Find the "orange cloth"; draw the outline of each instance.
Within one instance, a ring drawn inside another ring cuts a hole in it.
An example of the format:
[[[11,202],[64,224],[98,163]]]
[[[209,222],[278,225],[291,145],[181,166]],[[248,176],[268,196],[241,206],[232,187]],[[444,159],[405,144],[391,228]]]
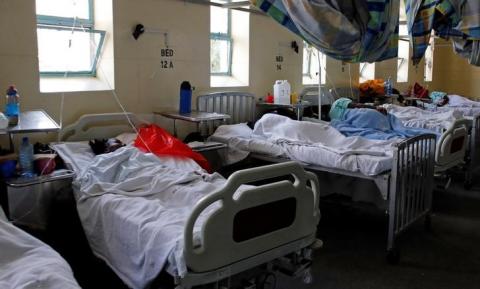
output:
[[[375,79],[373,80],[368,80],[362,83],[360,83],[359,88],[361,97],[369,96],[373,96],[384,95],[385,93],[384,84],[384,80],[382,79]]]

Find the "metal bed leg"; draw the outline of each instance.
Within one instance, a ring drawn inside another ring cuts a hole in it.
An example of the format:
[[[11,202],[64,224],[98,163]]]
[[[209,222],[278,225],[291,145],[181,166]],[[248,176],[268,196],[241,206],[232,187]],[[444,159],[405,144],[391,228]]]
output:
[[[397,200],[396,189],[391,192],[389,200],[388,221],[388,226],[387,247],[387,251],[386,258],[388,263],[394,265],[398,264],[400,259],[400,254],[398,249],[395,245],[395,240],[396,236],[395,232],[397,213],[396,209],[397,205]]]

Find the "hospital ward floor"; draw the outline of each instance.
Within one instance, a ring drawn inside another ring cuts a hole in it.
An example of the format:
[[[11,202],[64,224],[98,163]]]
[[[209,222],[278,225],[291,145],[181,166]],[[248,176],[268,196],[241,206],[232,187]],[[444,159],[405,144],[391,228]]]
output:
[[[333,289],[403,288],[414,289],[480,289],[480,183],[470,191],[465,191],[461,182],[452,184],[448,191],[435,191],[431,232],[424,230],[423,223],[416,224],[400,238],[401,260],[395,267],[386,263],[385,255],[387,219],[377,210],[346,206],[338,203],[321,202],[322,218],[318,230],[318,235],[324,242],[323,248],[315,252],[314,264],[312,269],[313,283],[305,286],[300,280],[290,280],[278,275],[277,289],[310,288]],[[92,255],[81,229],[72,204],[61,207],[56,213],[56,222],[52,226],[52,234],[42,237],[63,255],[70,264],[80,285],[84,288],[127,288],[107,266]]]

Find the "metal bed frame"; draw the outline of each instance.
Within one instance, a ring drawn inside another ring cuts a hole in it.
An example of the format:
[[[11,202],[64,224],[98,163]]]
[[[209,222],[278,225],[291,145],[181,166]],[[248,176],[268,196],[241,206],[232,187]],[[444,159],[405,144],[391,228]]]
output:
[[[436,162],[436,173],[442,173],[457,166],[461,166],[465,169],[464,178],[464,185],[465,189],[470,189],[472,186],[473,172],[479,164],[478,165],[479,160],[477,154],[477,145],[479,144],[480,128],[480,114],[471,117],[467,117],[458,120],[445,132],[437,143]],[[451,148],[452,143],[455,139],[467,136],[461,149],[454,152],[451,151],[452,147]],[[466,128],[466,135],[462,132],[458,131],[463,127]],[[448,141],[448,147],[443,143]],[[448,135],[452,135],[453,139],[448,137]]]
[[[387,248],[387,260],[394,265],[399,262],[399,250],[395,243],[397,237],[416,221],[424,217],[426,225],[430,226],[430,215],[432,198],[436,137],[432,134],[427,134],[408,139],[395,146],[393,153],[392,170],[376,176],[369,176],[359,173],[314,165],[302,164],[306,170],[317,172],[325,172],[371,180],[375,182],[385,200],[388,200],[387,214],[389,218]],[[227,97],[235,99],[235,105],[242,105],[241,94],[233,92],[197,97],[200,104],[206,98],[216,98],[214,102],[220,102],[219,98]],[[274,163],[290,161],[286,159],[251,153],[251,157],[265,161]]]
[[[184,231],[184,256],[188,270],[184,277],[174,276],[176,289],[186,289],[227,279],[241,272],[264,265],[271,271],[282,269],[289,271],[296,276],[306,271],[311,265],[311,250],[320,244],[316,238],[316,228],[320,219],[319,200],[319,183],[316,175],[303,169],[297,162],[282,163],[238,171],[231,175],[223,187],[218,189],[202,199],[197,203],[187,221]],[[79,141],[100,138],[113,137],[121,133],[134,131],[130,124],[141,125],[143,121],[131,113],[89,114],[82,116],[78,121],[62,130],[59,137],[63,141]],[[290,201],[288,208],[291,214],[287,223],[279,227],[273,224],[252,224],[251,216],[257,216],[257,220],[263,219],[259,210],[268,210],[272,214],[269,219],[273,220],[282,219],[286,212],[278,207],[278,203]],[[205,221],[199,237],[202,241],[200,247],[194,240],[193,228],[200,215],[214,203],[220,203],[220,208],[210,215]],[[253,233],[242,239],[236,239],[235,232],[254,227]],[[266,184],[249,188],[237,194],[239,186],[259,181]],[[294,181],[277,179],[291,176]],[[283,268],[279,264],[288,261]],[[243,93],[244,98],[251,96]]]

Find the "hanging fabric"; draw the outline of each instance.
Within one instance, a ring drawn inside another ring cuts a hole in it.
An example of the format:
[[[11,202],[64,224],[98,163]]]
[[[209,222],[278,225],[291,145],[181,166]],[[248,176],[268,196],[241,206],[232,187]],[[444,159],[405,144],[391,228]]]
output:
[[[480,35],[480,2],[477,0],[406,0],[406,5],[407,21],[410,38],[413,49],[413,54],[412,59],[414,64],[418,64],[422,59],[429,44],[432,31],[439,37],[452,40],[454,46],[455,52],[463,57],[468,59],[471,64],[480,66],[480,51],[479,47]]]
[[[399,1],[383,0],[350,0],[346,1],[332,0],[249,0],[256,6],[284,26],[324,53],[335,59],[348,62],[374,62],[397,57],[398,47]]]

